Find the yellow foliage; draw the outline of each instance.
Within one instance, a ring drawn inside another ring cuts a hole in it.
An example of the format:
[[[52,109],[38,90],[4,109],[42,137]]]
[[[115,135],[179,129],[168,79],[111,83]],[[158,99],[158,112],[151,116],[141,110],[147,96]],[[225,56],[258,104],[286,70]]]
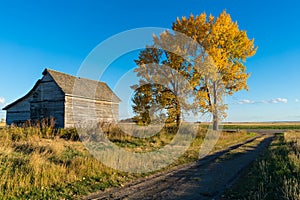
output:
[[[161,65],[166,65],[175,70],[182,76],[188,79],[190,87],[194,92],[195,100],[194,104],[196,104],[201,112],[211,112],[216,123],[222,118],[226,116],[226,112],[227,107],[223,102],[223,97],[225,94],[230,95],[242,89],[248,89],[247,82],[249,75],[246,71],[245,63],[247,58],[254,55],[257,49],[254,44],[254,39],[249,39],[245,30],[239,30],[237,22],[233,22],[229,14],[224,11],[217,17],[210,15],[208,18],[205,12],[197,16],[191,15],[188,17],[177,18],[172,27],[174,35],[166,31],[158,36],[154,36],[154,46],[147,46],[145,50],[141,51],[139,59],[135,61],[138,66],[135,70],[142,81],[146,81],[152,80],[156,76],[166,76],[169,72],[161,70]],[[179,33],[184,34],[200,45],[196,47],[180,37]],[[152,63],[157,63],[153,71]],[[177,77],[175,75],[172,79],[176,82]],[[174,85],[171,80],[169,85]]]
[[[239,29],[237,22],[233,22],[229,14],[224,11],[216,18],[211,15],[207,18],[205,13],[195,17],[192,15],[187,19],[183,16],[181,20],[177,19],[176,23],[173,23],[173,30],[184,34],[192,38],[203,47],[206,55],[200,54],[200,61],[193,66],[195,70],[190,80],[193,87],[199,86],[197,92],[198,102],[203,112],[206,110],[213,113],[216,108],[219,112],[227,108],[220,104],[218,108],[218,102],[212,100],[214,99],[221,100],[221,97],[215,96],[225,94],[232,95],[233,93],[243,89],[248,89],[246,80],[250,77],[246,72],[245,62],[247,58],[254,55],[257,49],[254,45],[254,39],[250,40],[247,35],[246,31],[240,30]],[[217,70],[215,82],[212,78],[212,76],[206,76],[212,73],[213,70]],[[209,86],[208,82],[213,80],[211,84],[218,87],[215,87],[209,92]],[[222,89],[223,86],[223,92],[218,93],[218,90]],[[204,95],[205,93],[209,93],[208,95]]]

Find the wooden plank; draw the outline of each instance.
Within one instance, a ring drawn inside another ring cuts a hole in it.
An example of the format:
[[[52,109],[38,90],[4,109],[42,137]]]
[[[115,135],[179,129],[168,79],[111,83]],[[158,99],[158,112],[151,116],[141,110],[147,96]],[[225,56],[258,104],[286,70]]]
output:
[[[82,98],[66,96],[65,103],[66,107],[65,108],[65,124],[70,127],[75,126],[76,123],[81,123],[85,121],[93,120],[100,121],[117,121],[118,119],[118,104],[110,102],[96,101],[98,100],[82,99]]]

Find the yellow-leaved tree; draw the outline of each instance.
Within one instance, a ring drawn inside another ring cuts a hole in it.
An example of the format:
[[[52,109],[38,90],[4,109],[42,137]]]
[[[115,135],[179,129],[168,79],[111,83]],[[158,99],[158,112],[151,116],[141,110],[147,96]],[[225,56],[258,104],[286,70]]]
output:
[[[188,18],[184,17],[177,19],[172,26],[173,33],[165,32],[158,36],[154,36],[154,44],[141,51],[139,59],[135,61],[138,67],[134,70],[140,78],[140,85],[148,81],[159,74],[162,76],[168,76],[171,72],[162,69],[161,65],[166,65],[183,77],[188,80],[193,96],[193,106],[188,108],[193,108],[194,111],[204,113],[210,112],[213,117],[213,129],[217,131],[220,120],[226,117],[227,105],[224,104],[223,99],[224,95],[231,95],[239,90],[248,89],[247,82],[249,75],[246,71],[245,63],[247,58],[254,55],[257,49],[254,44],[254,39],[249,39],[247,35],[246,31],[239,29],[237,22],[233,22],[229,14],[224,11],[218,17],[208,16],[204,13],[197,16],[190,15]],[[184,34],[200,45],[196,47],[185,40],[178,40],[180,34]],[[177,76],[173,76],[173,80],[169,81],[170,88],[176,96],[176,90],[175,86],[179,85],[177,80]],[[177,123],[180,118],[179,106],[177,109],[171,111],[177,115]],[[171,101],[169,97],[165,99],[160,99],[164,105],[172,105],[167,101]],[[161,95],[164,91],[162,90],[155,93]],[[172,51],[167,50],[172,45]],[[133,87],[138,89],[138,86]]]

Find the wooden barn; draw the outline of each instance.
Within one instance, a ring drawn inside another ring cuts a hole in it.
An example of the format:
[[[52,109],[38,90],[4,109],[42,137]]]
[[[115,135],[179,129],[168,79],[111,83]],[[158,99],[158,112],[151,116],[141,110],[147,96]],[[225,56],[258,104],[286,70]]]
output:
[[[8,125],[15,123],[21,123],[29,120],[34,121],[52,117],[55,119],[56,127],[65,128],[74,127],[76,124],[91,120],[102,121],[114,121],[118,120],[119,106],[120,100],[113,92],[106,83],[96,81],[77,77],[48,69],[44,69],[43,76],[25,96],[6,106],[3,110],[6,110],[6,121]]]

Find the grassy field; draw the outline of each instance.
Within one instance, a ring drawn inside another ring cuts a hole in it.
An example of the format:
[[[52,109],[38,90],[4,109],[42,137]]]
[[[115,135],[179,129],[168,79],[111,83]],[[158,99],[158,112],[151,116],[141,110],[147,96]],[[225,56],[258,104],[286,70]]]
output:
[[[57,133],[50,127],[43,126],[39,127],[27,127],[25,128],[13,127],[0,128],[0,140],[1,144],[0,149],[0,199],[73,199],[89,193],[115,186],[120,186],[136,179],[140,177],[144,177],[151,174],[138,174],[122,173],[107,167],[91,156],[80,141],[76,141],[78,137],[75,130],[61,130]],[[124,134],[116,126],[110,126],[106,130],[107,136],[118,145],[125,149],[137,152],[145,152],[157,149],[169,143],[174,136],[171,126],[164,129],[158,134],[148,139],[135,138]],[[168,169],[181,164],[197,160],[200,148],[206,132],[204,128],[198,128],[196,138],[186,153],[171,165]],[[214,150],[215,151],[245,140],[255,135],[244,132],[234,133],[229,133],[223,132]]]
[[[241,129],[239,130],[246,129],[270,129],[287,130],[296,130],[300,129],[300,123],[296,122],[292,123],[285,123],[281,122],[283,123],[229,123],[231,124],[226,123],[224,124],[223,129]]]
[[[268,130],[272,129],[281,130],[299,130],[300,128],[300,122],[224,122],[220,128],[222,128],[224,130],[256,130],[261,129]],[[202,122],[204,123],[199,123],[203,128],[207,128],[209,125],[208,123]]]
[[[300,132],[294,131],[289,131],[283,134],[278,134],[265,154],[251,166],[250,171],[235,184],[231,190],[227,191],[223,199],[266,199],[271,200],[275,199],[298,200],[300,199]]]

